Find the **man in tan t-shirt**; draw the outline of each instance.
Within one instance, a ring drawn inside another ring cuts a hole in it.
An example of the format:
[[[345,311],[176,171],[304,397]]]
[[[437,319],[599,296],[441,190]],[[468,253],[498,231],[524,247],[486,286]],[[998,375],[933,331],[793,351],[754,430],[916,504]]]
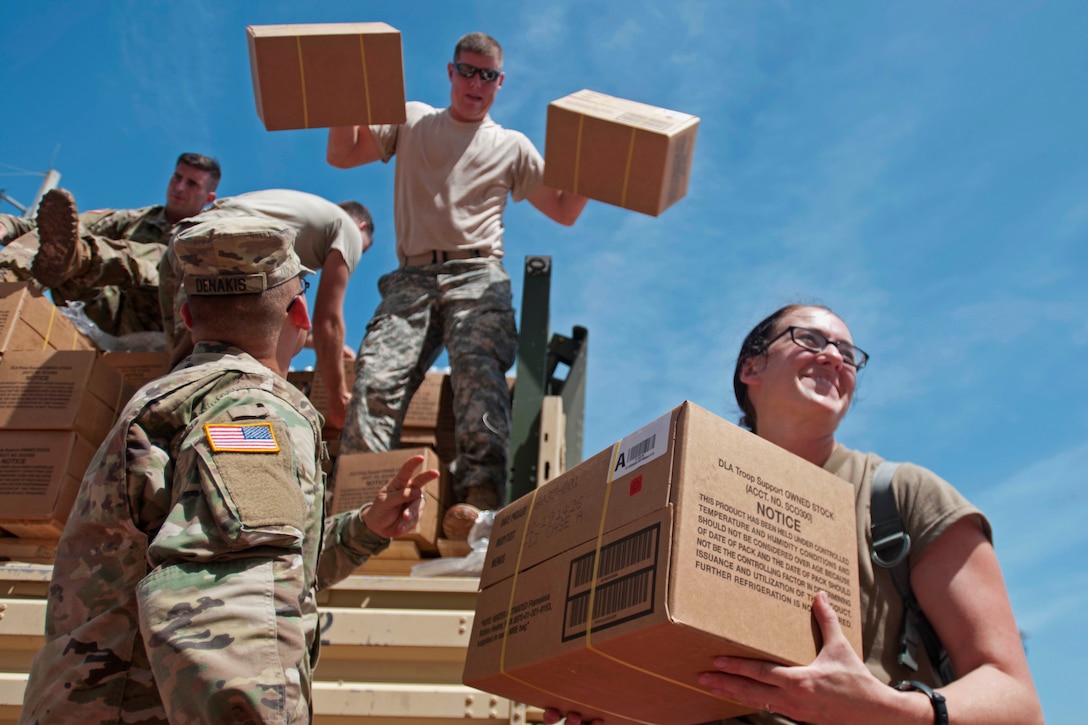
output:
[[[492,37],[473,32],[459,39],[447,71],[451,85],[450,106],[440,110],[419,102],[407,103],[405,124],[333,128],[328,135],[327,160],[333,167],[348,168],[396,156],[395,201],[396,246],[400,267],[378,280],[382,298],[361,345],[353,395],[340,445],[341,453],[388,450],[398,444],[404,408],[444,346],[448,350],[453,385],[457,456],[450,465],[452,489],[456,503],[447,515],[447,535],[462,538],[480,510],[497,508],[505,502],[511,402],[504,374],[515,361],[517,339],[509,277],[503,266],[503,214],[508,196],[529,202],[548,217],[566,226],[575,223],[588,199],[542,185],[544,160],[526,136],[495,124],[488,113],[504,80],[502,49]]]

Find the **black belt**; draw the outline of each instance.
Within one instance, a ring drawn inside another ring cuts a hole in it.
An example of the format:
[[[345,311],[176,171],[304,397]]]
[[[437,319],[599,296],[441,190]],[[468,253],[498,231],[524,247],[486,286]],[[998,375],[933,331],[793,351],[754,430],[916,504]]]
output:
[[[479,249],[466,249],[464,250],[438,251],[437,250],[414,255],[407,256],[404,261],[403,266],[419,266],[444,263],[448,261],[457,260],[463,260],[483,257],[484,256]]]

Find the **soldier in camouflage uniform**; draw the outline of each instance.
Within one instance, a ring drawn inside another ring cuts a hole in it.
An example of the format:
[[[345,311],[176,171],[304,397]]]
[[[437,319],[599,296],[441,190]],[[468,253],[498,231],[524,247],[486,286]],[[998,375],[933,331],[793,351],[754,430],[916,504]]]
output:
[[[517,201],[525,199],[556,222],[572,225],[586,204],[586,198],[543,186],[543,159],[526,136],[495,124],[488,112],[503,81],[501,47],[492,37],[476,32],[460,38],[446,71],[451,84],[450,107],[438,110],[420,102],[408,102],[404,124],[330,128],[326,160],[341,169],[396,157],[395,222],[400,268],[378,280],[382,299],[369,325],[356,363],[357,375],[346,425],[341,434],[341,452],[386,450],[398,444],[405,406],[444,346],[449,353],[458,456],[451,466],[453,495],[459,504],[451,507],[446,524],[463,523],[456,532],[444,524],[448,536],[468,534],[463,522],[473,520],[480,510],[498,508],[505,500],[510,422],[510,397],[504,374],[516,357],[516,330],[508,275],[503,266],[503,215],[508,196]]]
[[[197,213],[214,200],[221,172],[217,160],[197,154],[181,153],[168,186],[165,205],[126,210],[99,210],[78,214],[73,196],[64,189],[54,189],[43,195],[36,221],[0,214],[0,240],[7,245],[0,252],[0,281],[27,281],[52,290],[53,299],[59,306],[68,301],[84,301],[86,315],[104,332],[117,336],[133,332],[163,330],[158,297],[158,266],[174,224]]]
[[[343,305],[349,279],[372,243],[373,221],[368,209],[358,201],[348,200],[335,204],[319,196],[297,190],[266,189],[219,199],[208,209],[179,223],[175,230],[176,234],[191,225],[232,216],[254,216],[278,220],[295,231],[295,250],[304,265],[320,272],[312,314],[313,329],[308,343],[316,352],[316,367],[330,393],[325,413],[327,426],[338,430],[343,427],[351,392],[344,374],[344,359],[354,358],[354,349],[345,345],[346,327]],[[172,364],[191,353],[192,341],[177,311],[186,299],[174,269],[174,256],[168,248],[159,265],[161,312]]]
[[[189,300],[182,311],[197,343],[193,354],[171,373],[143,387],[128,404],[89,467],[58,548],[47,608],[45,644],[32,665],[20,723],[153,722],[203,723],[310,722],[311,675],[319,650],[316,589],[340,580],[417,520],[422,486],[438,477],[436,470],[412,475],[423,459],[415,456],[363,509],[324,518],[320,413],[283,376],[311,324],[300,275],[306,271],[293,251],[292,231],[268,219],[232,218],[194,227],[175,239]]]

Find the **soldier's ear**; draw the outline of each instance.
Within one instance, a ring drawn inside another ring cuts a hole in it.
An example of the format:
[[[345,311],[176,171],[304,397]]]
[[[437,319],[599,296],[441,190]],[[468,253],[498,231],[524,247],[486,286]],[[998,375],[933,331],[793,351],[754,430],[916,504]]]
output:
[[[288,319],[297,327],[302,330],[307,331],[312,330],[312,322],[309,314],[307,302],[305,296],[299,296],[288,311]]]
[[[181,316],[186,328],[191,331],[193,326],[193,320],[191,311],[187,300],[181,305],[180,312]]]

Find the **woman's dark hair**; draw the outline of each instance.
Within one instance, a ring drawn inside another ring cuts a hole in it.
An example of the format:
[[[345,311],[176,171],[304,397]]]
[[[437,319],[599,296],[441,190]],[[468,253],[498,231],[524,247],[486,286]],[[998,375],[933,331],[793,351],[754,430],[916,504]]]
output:
[[[741,371],[746,361],[766,353],[769,343],[779,333],[778,324],[782,317],[798,309],[811,308],[823,309],[832,312],[829,308],[822,305],[800,304],[790,304],[780,308],[758,323],[748,334],[742,344],[736,363],[733,380],[734,393],[742,414],[738,424],[756,433],[757,422],[755,410],[748,396],[748,385],[741,381]]]

